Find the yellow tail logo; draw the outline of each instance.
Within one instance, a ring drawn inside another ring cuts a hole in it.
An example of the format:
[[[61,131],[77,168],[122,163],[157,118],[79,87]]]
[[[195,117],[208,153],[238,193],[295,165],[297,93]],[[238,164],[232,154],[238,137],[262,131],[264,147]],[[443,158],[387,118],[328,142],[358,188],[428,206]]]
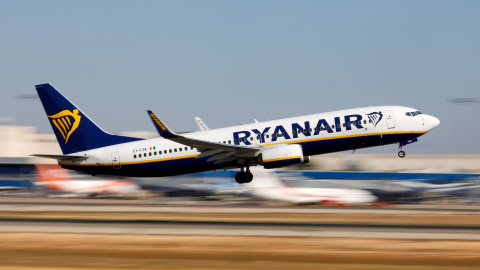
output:
[[[77,114],[79,113],[78,109],[74,109],[72,112],[67,110],[65,110],[54,115],[51,115],[47,117],[51,118],[53,123],[65,139],[65,144],[67,143],[69,138],[74,131],[76,130],[79,125],[81,117],[81,116]]]

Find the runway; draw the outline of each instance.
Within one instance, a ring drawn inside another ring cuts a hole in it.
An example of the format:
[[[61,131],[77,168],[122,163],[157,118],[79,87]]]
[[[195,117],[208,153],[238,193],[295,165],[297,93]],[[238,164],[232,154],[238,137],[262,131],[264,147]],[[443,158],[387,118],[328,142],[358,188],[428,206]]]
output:
[[[480,239],[479,207],[474,205],[399,205],[380,207],[356,207],[315,206],[301,207],[237,205],[222,205],[217,202],[167,201],[157,198],[141,200],[84,199],[62,198],[0,197],[0,232],[3,242],[0,252],[7,255],[1,263],[11,268],[28,269],[36,267],[70,269],[81,267],[92,268],[92,262],[98,263],[97,268],[108,265],[113,270],[127,267],[157,269],[159,265],[182,269],[233,269],[322,269],[373,269],[407,269],[409,265],[426,269],[475,269],[479,265]],[[397,267],[405,264],[407,268]]]
[[[342,207],[316,206],[290,206],[268,205],[248,205],[230,204],[214,201],[208,201],[166,200],[157,198],[136,200],[104,199],[60,198],[31,197],[0,197],[0,212],[104,212],[123,213],[127,212],[136,213],[223,213],[227,214],[238,213],[248,214],[263,213],[281,213],[326,214],[331,213],[338,214],[407,215],[427,215],[431,214],[442,215],[480,215],[480,205],[389,205],[384,207],[380,206],[352,206]]]
[[[120,220],[98,219],[67,219],[37,218],[33,219],[23,218],[0,218],[0,232],[29,232],[62,233],[103,234],[175,235],[201,235],[234,236],[267,236],[300,237],[375,238],[400,239],[424,239],[447,240],[480,240],[480,226],[413,225],[387,224],[382,224],[320,223],[292,222],[242,222],[212,221],[185,221],[177,220],[169,221],[147,220]]]
[[[382,208],[376,207],[330,207],[320,206],[306,207],[222,205],[217,202],[183,202],[184,204],[168,204],[163,200],[156,198],[140,200],[130,200],[24,197],[0,197],[0,231],[7,232],[79,233],[92,234],[177,235],[258,236],[327,237],[356,238],[424,239],[463,240],[480,240],[480,226],[478,222],[480,207],[475,205],[412,205],[390,206]]]

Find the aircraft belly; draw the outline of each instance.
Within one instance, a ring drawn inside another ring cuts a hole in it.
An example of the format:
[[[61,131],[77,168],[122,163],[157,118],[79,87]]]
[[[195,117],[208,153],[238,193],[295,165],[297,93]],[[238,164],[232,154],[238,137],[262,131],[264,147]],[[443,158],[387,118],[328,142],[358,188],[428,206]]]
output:
[[[305,156],[323,154],[342,151],[365,148],[396,143],[403,141],[423,135],[423,133],[418,132],[409,132],[407,133],[383,134],[377,134],[362,136],[349,137],[337,138],[333,138],[325,140],[314,140],[306,142],[301,143]]]
[[[156,177],[169,176],[199,172],[207,171],[215,169],[214,165],[205,161],[207,158],[202,159],[187,158],[183,159],[137,163],[122,164],[121,169],[114,169],[112,165],[85,165],[81,166],[70,164],[66,165],[62,165],[63,168],[82,171],[88,174],[95,175],[113,175],[131,177]]]

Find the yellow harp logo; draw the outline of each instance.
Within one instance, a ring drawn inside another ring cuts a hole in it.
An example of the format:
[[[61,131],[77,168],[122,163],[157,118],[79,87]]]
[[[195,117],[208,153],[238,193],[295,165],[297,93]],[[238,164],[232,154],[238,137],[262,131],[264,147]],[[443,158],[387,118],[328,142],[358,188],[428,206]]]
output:
[[[79,125],[81,117],[77,108],[72,111],[65,110],[54,115],[51,115],[47,117],[51,118],[53,123],[62,135],[65,140],[65,144],[67,143],[69,138],[74,131],[76,130]]]

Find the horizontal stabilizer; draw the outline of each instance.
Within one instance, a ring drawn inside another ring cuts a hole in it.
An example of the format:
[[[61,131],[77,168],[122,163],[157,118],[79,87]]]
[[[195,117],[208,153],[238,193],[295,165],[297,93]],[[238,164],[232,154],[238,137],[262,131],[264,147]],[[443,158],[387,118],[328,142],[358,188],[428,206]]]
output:
[[[87,156],[83,156],[65,155],[53,155],[37,154],[33,154],[35,155],[30,155],[32,156],[44,158],[59,160],[65,161],[70,160],[68,161],[79,160],[85,160],[89,158]]]

